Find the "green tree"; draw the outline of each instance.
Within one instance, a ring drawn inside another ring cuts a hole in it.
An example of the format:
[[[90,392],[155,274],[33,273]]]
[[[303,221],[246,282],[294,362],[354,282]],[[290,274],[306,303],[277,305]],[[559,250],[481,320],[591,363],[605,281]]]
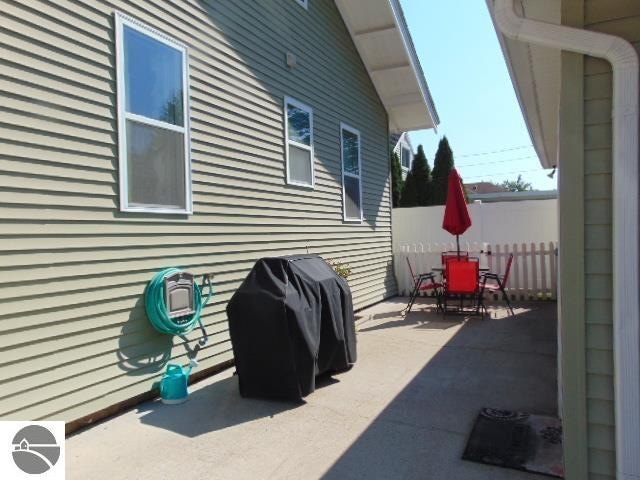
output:
[[[530,191],[533,190],[531,183],[525,182],[519,174],[516,180],[506,180],[502,182],[501,186],[510,192]]]
[[[404,182],[402,194],[400,200],[400,207],[411,207],[418,206],[417,199],[417,189],[412,170],[409,170],[405,179]]]
[[[432,173],[432,193],[430,205],[444,205],[446,202],[448,187],[448,178],[450,173],[454,166],[453,154],[446,135],[440,140],[434,160],[434,167]]]
[[[391,157],[392,197],[392,207],[396,208],[400,206],[400,201],[404,185],[404,182],[402,178],[402,171],[400,161],[397,153],[391,152]]]
[[[400,202],[400,206],[404,207],[425,206],[429,205],[432,190],[431,179],[431,171],[422,145],[420,145],[416,154],[415,154],[411,168],[406,177],[403,191]]]

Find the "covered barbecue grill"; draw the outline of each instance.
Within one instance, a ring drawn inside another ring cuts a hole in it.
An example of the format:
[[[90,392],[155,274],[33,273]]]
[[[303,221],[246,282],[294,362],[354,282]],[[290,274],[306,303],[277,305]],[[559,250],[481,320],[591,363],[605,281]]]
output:
[[[299,399],[314,391],[316,375],[348,369],[356,360],[356,346],[354,318],[351,293],[348,285],[321,257],[313,255],[299,255],[286,257],[264,258],[258,261],[231,299],[227,307],[229,325],[241,395],[247,397],[266,397],[288,399]]]

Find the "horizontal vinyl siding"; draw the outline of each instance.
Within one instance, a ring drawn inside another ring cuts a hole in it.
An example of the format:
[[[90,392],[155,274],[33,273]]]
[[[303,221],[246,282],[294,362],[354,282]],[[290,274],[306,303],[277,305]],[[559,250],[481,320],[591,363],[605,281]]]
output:
[[[392,271],[387,116],[332,1],[312,1],[307,11],[292,1],[236,2],[137,0],[133,2],[82,0],[0,0],[0,256],[0,270],[8,282],[0,287],[0,332],[3,341],[0,350],[0,418],[74,420],[149,390],[169,359],[186,363],[188,350],[200,336],[199,330],[190,334],[188,343],[157,334],[147,323],[141,294],[152,275],[165,266],[180,266],[196,274],[215,273],[216,294],[202,315],[211,342],[197,354],[202,368],[214,366],[232,358],[224,307],[258,257],[309,252],[348,262],[352,268],[351,283],[356,309],[381,300],[396,292]],[[119,213],[114,26],[114,11],[122,11],[189,46],[194,216],[184,216]],[[315,190],[286,186],[282,105],[286,94],[314,108]],[[364,224],[343,223],[339,127],[341,120],[361,131]],[[296,54],[299,64],[291,71],[284,65],[287,51]]]
[[[585,129],[585,234],[586,344],[589,469],[591,479],[615,479],[615,441],[612,294],[612,181],[611,154],[612,140],[611,121],[612,99],[612,80],[611,67],[607,62],[587,57],[585,63],[584,89],[585,93],[584,123]],[[624,0],[585,0],[585,28],[620,36],[639,46],[640,38],[640,7],[637,3]]]
[[[585,177],[584,182],[585,196],[585,246],[586,346],[588,438],[589,470],[590,478],[615,478],[615,445],[614,432],[615,426],[613,396],[612,290],[611,211],[611,142],[610,132],[611,102],[610,73],[589,73],[597,61],[588,57],[585,61],[585,157]],[[593,165],[595,159],[599,166]]]

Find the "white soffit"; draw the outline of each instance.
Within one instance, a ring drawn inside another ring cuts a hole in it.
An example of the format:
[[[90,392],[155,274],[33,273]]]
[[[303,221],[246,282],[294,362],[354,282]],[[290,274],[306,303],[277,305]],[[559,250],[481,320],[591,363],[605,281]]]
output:
[[[509,39],[496,30],[503,50],[509,71],[532,141],[543,167],[548,168],[558,165],[559,119],[561,76],[561,51]],[[561,0],[521,0],[516,3],[519,14],[527,18],[555,24],[561,24]],[[494,5],[492,0],[489,5]]]
[[[336,4],[349,31],[361,58],[384,105],[389,117],[389,128],[392,133],[423,129],[435,128],[440,122],[418,59],[398,0],[335,0]]]

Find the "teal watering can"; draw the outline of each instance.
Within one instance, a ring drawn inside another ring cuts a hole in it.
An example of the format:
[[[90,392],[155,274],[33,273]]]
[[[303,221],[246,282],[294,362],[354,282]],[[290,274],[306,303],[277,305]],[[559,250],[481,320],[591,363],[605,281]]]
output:
[[[193,358],[187,368],[177,364],[168,364],[166,372],[161,381],[160,386],[160,394],[162,402],[166,404],[176,404],[181,403],[187,400],[189,395],[188,388],[188,381],[192,368],[197,367],[197,362]]]

